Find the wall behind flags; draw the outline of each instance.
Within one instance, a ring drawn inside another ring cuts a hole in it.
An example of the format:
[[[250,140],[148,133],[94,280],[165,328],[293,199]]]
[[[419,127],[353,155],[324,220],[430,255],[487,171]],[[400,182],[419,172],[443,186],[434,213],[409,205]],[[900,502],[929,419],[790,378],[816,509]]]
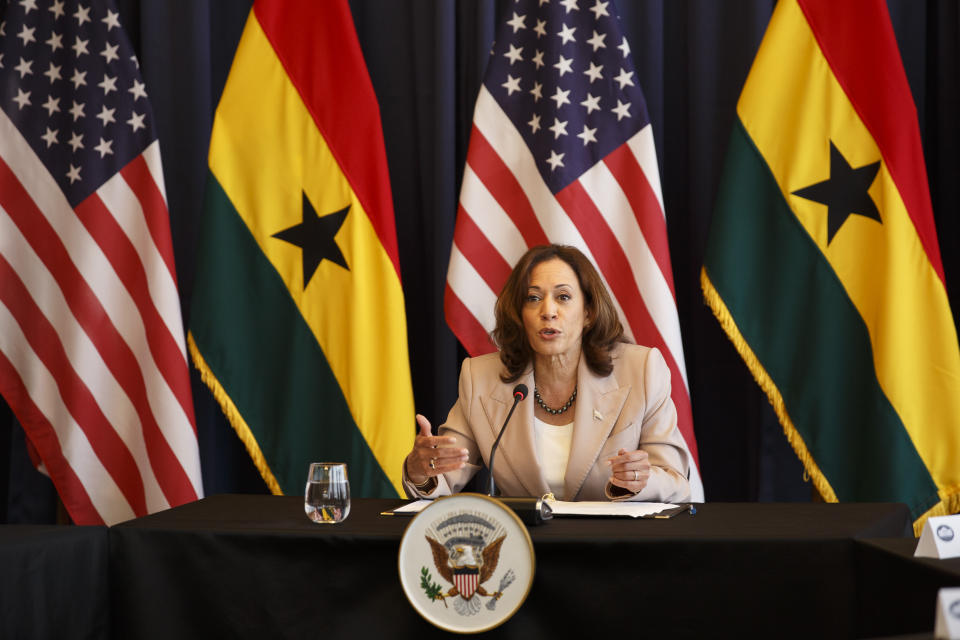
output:
[[[694,1],[620,0],[618,4],[649,108],[661,170],[672,263],[704,485],[710,501],[809,500],[812,491],[765,398],[701,299],[699,272],[735,106],[775,2],[768,0]],[[354,21],[380,106],[392,185],[408,321],[410,357],[417,410],[440,423],[455,399],[458,367],[464,355],[443,319],[443,290],[473,107],[500,12],[509,11],[509,0],[350,0]],[[134,42],[158,123],[183,313],[189,315],[211,120],[251,3],[239,0],[119,0],[120,17]],[[956,154],[960,139],[956,112],[960,99],[960,5],[953,1],[888,0],[888,5],[918,113],[948,291],[956,319],[960,303],[960,167]],[[266,492],[266,488],[214,400],[194,372],[193,386],[206,494]],[[48,482],[30,467],[19,427],[4,404],[0,410],[0,522],[53,521],[55,501]]]

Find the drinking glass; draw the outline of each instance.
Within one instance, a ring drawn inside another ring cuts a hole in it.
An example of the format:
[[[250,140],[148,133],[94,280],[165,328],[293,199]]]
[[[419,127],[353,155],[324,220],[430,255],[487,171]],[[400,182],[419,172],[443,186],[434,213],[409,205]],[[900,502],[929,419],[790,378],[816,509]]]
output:
[[[337,523],[343,521],[349,515],[350,507],[350,492],[347,474],[347,465],[343,463],[318,462],[310,464],[305,491],[305,500],[304,507],[307,517],[317,523]]]

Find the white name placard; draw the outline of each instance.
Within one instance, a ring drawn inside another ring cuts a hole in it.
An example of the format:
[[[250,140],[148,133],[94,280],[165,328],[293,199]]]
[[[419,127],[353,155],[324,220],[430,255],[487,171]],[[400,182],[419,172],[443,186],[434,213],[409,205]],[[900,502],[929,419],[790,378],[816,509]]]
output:
[[[938,593],[937,608],[934,637],[938,639],[960,639],[960,588],[941,588]]]
[[[932,517],[927,519],[914,555],[918,557],[927,557],[943,559],[947,558],[960,557],[960,514],[956,515]]]

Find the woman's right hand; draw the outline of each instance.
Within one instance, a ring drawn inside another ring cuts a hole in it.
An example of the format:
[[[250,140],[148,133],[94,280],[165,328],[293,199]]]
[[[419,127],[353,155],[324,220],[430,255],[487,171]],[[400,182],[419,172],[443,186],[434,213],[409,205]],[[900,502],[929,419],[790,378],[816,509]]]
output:
[[[415,484],[423,484],[429,478],[444,473],[457,470],[464,467],[468,458],[468,453],[467,449],[455,447],[456,439],[448,436],[432,436],[430,423],[423,415],[417,414],[416,418],[419,428],[419,432],[415,439],[414,448],[407,457],[406,464],[407,476]]]

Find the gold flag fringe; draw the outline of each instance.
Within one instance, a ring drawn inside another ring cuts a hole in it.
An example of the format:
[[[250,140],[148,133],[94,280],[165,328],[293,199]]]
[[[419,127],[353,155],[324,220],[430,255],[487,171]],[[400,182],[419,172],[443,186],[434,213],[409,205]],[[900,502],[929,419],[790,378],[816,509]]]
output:
[[[781,393],[740,332],[728,309],[706,273],[706,269],[701,267],[701,286],[705,300],[750,371],[757,383],[766,394],[784,430],[786,437],[801,461],[815,488],[826,502],[838,502],[836,494],[810,453],[804,441],[789,417]]]
[[[750,371],[756,381],[766,394],[778,417],[788,440],[820,495],[827,502],[838,502],[835,492],[813,458],[786,410],[782,396],[774,383],[742,335],[725,304],[709,278],[705,269],[701,267],[701,286],[705,300]],[[934,506],[913,522],[914,535],[919,536],[927,519],[934,516],[947,515],[960,511],[960,493],[955,489],[948,491],[940,491],[940,501]]]
[[[271,492],[275,495],[284,495],[263,454],[255,437],[234,403],[206,363],[195,342],[191,331],[187,335],[188,348],[194,364],[200,373],[202,380],[210,389],[225,415],[237,434]]]
[[[914,535],[920,537],[924,525],[929,517],[941,516],[954,514],[960,512],[960,493],[956,493],[959,489],[955,487],[948,492],[942,490],[939,492],[941,500],[913,523]]]

